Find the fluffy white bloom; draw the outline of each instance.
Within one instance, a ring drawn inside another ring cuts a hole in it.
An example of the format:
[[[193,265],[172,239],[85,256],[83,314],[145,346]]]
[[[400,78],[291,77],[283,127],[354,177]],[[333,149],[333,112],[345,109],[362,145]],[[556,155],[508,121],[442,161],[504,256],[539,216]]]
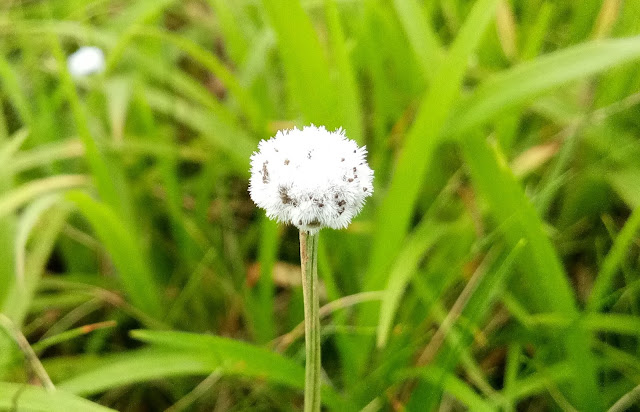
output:
[[[251,197],[255,203],[266,211],[268,217],[291,225],[314,234],[324,227],[345,228],[360,211],[366,198],[373,193],[373,173],[366,161],[366,147],[359,148],[355,141],[347,139],[342,128],[330,133],[323,127],[312,126],[278,132],[275,137],[259,142],[259,151],[251,155],[251,174],[249,190]]]
[[[97,47],[81,47],[74,53],[68,57],[67,63],[70,74],[75,78],[87,76],[94,73],[99,73],[105,70],[105,57],[103,51]]]

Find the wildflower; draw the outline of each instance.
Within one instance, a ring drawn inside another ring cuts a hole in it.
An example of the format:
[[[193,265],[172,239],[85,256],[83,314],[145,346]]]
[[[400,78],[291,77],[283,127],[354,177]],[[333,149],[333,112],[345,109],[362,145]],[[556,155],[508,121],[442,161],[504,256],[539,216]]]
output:
[[[74,53],[68,57],[67,64],[70,74],[75,78],[84,77],[96,73],[100,73],[104,71],[105,67],[105,59],[103,51],[97,47],[81,47]]]
[[[330,227],[336,229],[347,227],[351,221],[362,209],[365,199],[373,193],[373,173],[366,161],[366,147],[359,147],[355,141],[347,139],[342,128],[330,133],[323,127],[316,127],[312,125],[300,130],[296,128],[278,132],[275,137],[259,142],[259,151],[251,155],[251,174],[249,191],[254,202],[266,211],[268,217],[284,223],[291,224],[304,231],[314,234],[324,227]]]

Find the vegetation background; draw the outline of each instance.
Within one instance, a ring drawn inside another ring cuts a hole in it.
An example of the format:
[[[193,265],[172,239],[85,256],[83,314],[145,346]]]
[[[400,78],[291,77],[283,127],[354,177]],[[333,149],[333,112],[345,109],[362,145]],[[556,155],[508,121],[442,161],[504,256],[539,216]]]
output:
[[[320,237],[320,275],[323,286],[323,400],[328,410],[487,411],[637,411],[640,397],[640,139],[640,2],[633,0],[184,0],[3,0],[0,11],[0,411],[191,411],[301,410],[304,354],[297,232],[267,220],[247,196],[249,157],[259,142],[283,128],[312,123],[345,129],[349,137],[367,146],[377,189],[358,219],[345,231],[323,230]],[[67,72],[66,58],[83,44],[102,47],[107,57],[105,72],[76,80]]]

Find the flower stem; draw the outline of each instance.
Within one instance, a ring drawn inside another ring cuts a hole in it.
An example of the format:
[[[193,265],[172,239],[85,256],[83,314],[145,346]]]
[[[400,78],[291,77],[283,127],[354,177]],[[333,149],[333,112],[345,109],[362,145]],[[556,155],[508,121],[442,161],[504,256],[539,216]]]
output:
[[[306,366],[305,373],[304,412],[319,412],[321,407],[320,390],[321,355],[318,287],[317,266],[318,234],[310,234],[301,229],[300,234],[300,244],[303,292],[304,303],[305,335]]]

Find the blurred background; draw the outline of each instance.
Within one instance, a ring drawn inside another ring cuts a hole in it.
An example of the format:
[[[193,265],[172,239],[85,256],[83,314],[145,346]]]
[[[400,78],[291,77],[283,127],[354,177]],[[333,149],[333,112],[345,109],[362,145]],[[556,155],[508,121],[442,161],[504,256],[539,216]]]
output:
[[[376,192],[347,230],[320,232],[319,271],[322,287],[323,402],[330,411],[637,411],[640,397],[640,140],[640,2],[632,0],[133,0],[2,0],[0,14],[0,411],[295,411],[303,408],[304,342],[297,231],[267,220],[248,197],[249,158],[260,140],[273,136],[277,130],[310,124],[344,128],[348,137],[367,147]]]

